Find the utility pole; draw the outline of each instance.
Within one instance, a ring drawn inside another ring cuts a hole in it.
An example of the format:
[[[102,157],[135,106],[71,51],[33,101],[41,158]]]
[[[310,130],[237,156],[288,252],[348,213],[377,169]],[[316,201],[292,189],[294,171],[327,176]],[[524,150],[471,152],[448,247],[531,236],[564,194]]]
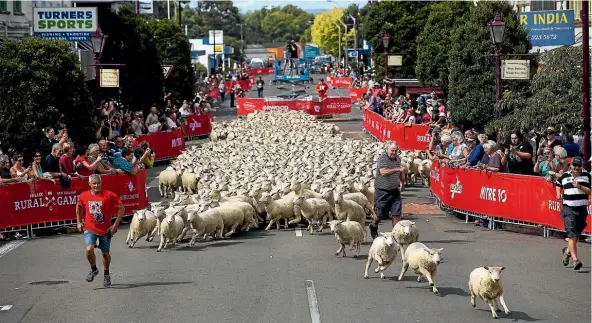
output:
[[[348,49],[347,39],[345,40],[344,49],[345,55],[344,59],[345,63],[345,70],[347,70],[348,65],[349,61],[348,52],[347,47]],[[342,19],[341,21],[340,19],[340,23],[344,26],[345,30],[345,35],[347,36],[348,31],[348,27],[347,24],[343,23]]]
[[[181,6],[182,5],[181,1],[178,1],[178,18],[179,26],[182,27],[182,20],[181,11],[182,13]]]
[[[245,24],[241,23],[240,25],[241,29],[240,28],[241,44],[241,54],[243,57],[244,59],[244,46],[243,29],[243,25]]]
[[[170,0],[167,0],[167,17],[170,21],[171,16],[170,7]]]
[[[355,36],[354,34],[355,39],[356,59],[356,72],[359,74],[357,75],[361,74],[359,66],[359,51],[358,36],[359,32],[358,28],[357,19],[350,14],[349,17],[353,20],[354,24],[354,28]]]
[[[338,46],[339,53],[338,64],[338,68],[341,62],[341,26],[336,22],[333,23],[337,26],[339,32],[338,37]]]
[[[583,101],[584,132],[584,156],[585,160],[584,163],[585,167],[589,172],[591,169],[591,165],[590,161],[592,140],[591,135],[591,119],[590,107],[591,109],[590,100],[590,86],[591,76],[590,65],[589,22],[589,18],[588,14],[589,10],[589,2],[585,0],[582,3],[581,12],[582,32],[583,72],[582,103]]]

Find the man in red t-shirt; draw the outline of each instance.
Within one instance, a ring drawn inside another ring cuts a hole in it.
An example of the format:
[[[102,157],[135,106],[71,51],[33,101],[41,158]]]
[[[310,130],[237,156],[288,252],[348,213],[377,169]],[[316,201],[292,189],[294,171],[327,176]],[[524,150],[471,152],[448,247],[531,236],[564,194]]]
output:
[[[92,282],[99,272],[96,266],[96,257],[94,251],[95,243],[99,241],[98,247],[101,249],[104,268],[104,286],[107,287],[111,285],[111,280],[109,270],[111,259],[109,251],[111,238],[116,232],[124,213],[124,207],[118,196],[112,192],[101,188],[101,177],[97,174],[92,174],[89,178],[89,184],[92,190],[81,192],[76,209],[77,223],[78,230],[84,233],[87,259],[92,269],[87,276],[87,282]],[[111,217],[117,212],[117,217],[114,224],[111,223]],[[81,220],[81,214],[85,215],[84,228]]]
[[[319,100],[322,101],[324,100],[327,94],[328,89],[328,85],[323,81],[325,80],[321,78],[316,88],[316,89],[318,93]]]

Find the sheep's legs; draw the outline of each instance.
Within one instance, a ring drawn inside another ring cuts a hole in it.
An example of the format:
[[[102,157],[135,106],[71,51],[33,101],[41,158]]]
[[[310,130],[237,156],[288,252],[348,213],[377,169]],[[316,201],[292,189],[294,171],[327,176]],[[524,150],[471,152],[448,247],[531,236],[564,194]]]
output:
[[[289,228],[289,223],[290,225],[289,221],[290,223],[289,218],[288,220],[286,217],[285,222],[284,228],[287,229]],[[300,223],[300,220],[299,221]]]
[[[160,223],[161,223],[160,219],[157,218],[157,223],[156,227],[153,230],[148,236],[147,241],[149,242],[153,241],[154,238],[157,233],[159,234],[160,232],[159,227],[160,229]]]
[[[203,231],[199,232],[195,232],[190,241],[189,242],[189,246],[193,246],[194,245],[197,238],[198,237],[203,237],[204,233]]]
[[[231,228],[224,236],[224,237],[228,237],[232,234],[236,232],[236,230],[238,227],[240,223],[235,223]]]
[[[499,301],[503,307],[505,312],[505,314],[509,315],[511,312],[508,308],[506,304],[504,299],[504,295],[502,293],[499,297]]]
[[[495,300],[493,299],[491,299],[487,301],[487,302],[490,307],[491,313],[492,313],[492,317],[496,319],[499,318],[495,310]]]
[[[373,261],[373,259],[369,254],[365,269],[364,278],[369,278],[368,271]]]
[[[157,250],[157,252],[160,252],[163,248],[166,249],[166,244],[167,246],[168,241],[164,235],[161,235],[160,239],[160,243],[159,246]]]
[[[341,253],[343,253],[343,257],[345,257],[345,246],[344,244],[340,244],[340,248],[337,250],[335,254],[336,256],[340,254]]]
[[[266,231],[269,230],[275,221],[275,220],[272,219],[272,221],[271,219],[268,225],[265,229]],[[278,224],[278,229],[279,227],[279,222]]]
[[[401,272],[398,278],[399,281],[403,279],[402,278],[405,272],[408,270],[409,264],[404,261],[403,260],[402,268]]]
[[[184,238],[187,232],[190,228],[189,226],[185,226],[181,233],[177,238],[177,240],[182,241]]]
[[[472,292],[474,291],[470,290],[470,295],[471,293],[470,297],[471,305],[473,308],[476,307],[476,295]]]
[[[426,277],[428,281],[430,286],[433,288],[433,292],[434,294],[438,294],[438,290],[437,287],[436,287],[432,277],[432,273],[431,273],[427,270],[420,267],[419,270],[420,271],[422,275]]]

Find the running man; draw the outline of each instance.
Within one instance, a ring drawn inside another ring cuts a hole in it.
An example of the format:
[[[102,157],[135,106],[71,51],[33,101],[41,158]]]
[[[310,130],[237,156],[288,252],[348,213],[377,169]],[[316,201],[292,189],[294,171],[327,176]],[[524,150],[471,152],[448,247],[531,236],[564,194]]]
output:
[[[583,265],[577,256],[577,244],[578,240],[586,226],[588,198],[591,193],[591,185],[592,179],[590,174],[583,170],[583,157],[576,156],[572,159],[571,170],[565,173],[556,181],[556,199],[563,200],[561,214],[565,230],[568,236],[568,247],[562,248],[562,261],[564,266],[568,266],[570,255],[573,261],[574,270],[579,270]]]
[[[97,174],[92,174],[89,178],[89,184],[92,190],[81,192],[76,209],[77,223],[78,230],[84,233],[87,259],[91,267],[91,269],[86,278],[86,282],[92,282],[99,272],[96,265],[96,258],[94,250],[96,243],[98,239],[98,246],[102,252],[102,257],[104,268],[104,286],[107,287],[111,285],[111,280],[109,270],[111,259],[110,252],[110,244],[112,236],[115,234],[124,214],[124,207],[117,195],[110,191],[101,189],[101,177]],[[117,217],[114,224],[111,223],[111,217],[117,212]],[[84,212],[85,217],[84,228],[81,220],[81,216]]]
[[[324,81],[325,80],[321,78],[319,82],[316,87],[316,89],[318,93],[319,101],[323,101],[326,98],[328,89],[329,89],[328,86]]]
[[[372,238],[375,239],[378,235],[378,225],[380,221],[392,215],[392,223],[393,227],[401,219],[402,209],[401,188],[403,188],[404,182],[403,173],[404,169],[401,165],[401,160],[397,153],[398,151],[398,145],[394,140],[386,145],[386,150],[379,158],[377,162],[377,172],[374,184],[375,190],[375,199],[374,203],[376,215],[373,218],[373,222],[369,226]]]

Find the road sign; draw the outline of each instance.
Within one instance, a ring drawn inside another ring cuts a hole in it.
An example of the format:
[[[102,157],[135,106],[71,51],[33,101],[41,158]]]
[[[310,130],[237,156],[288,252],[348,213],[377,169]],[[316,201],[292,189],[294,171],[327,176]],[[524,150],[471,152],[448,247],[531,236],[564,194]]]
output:
[[[305,59],[309,59],[311,60],[318,56],[320,56],[320,48],[307,45],[303,46],[303,58]]]
[[[347,53],[349,58],[356,58],[358,55],[358,51],[354,49],[355,50],[348,50],[348,52]]]
[[[162,70],[164,78],[165,79],[167,79],[171,72],[173,68],[173,66],[171,65],[161,65]]]

